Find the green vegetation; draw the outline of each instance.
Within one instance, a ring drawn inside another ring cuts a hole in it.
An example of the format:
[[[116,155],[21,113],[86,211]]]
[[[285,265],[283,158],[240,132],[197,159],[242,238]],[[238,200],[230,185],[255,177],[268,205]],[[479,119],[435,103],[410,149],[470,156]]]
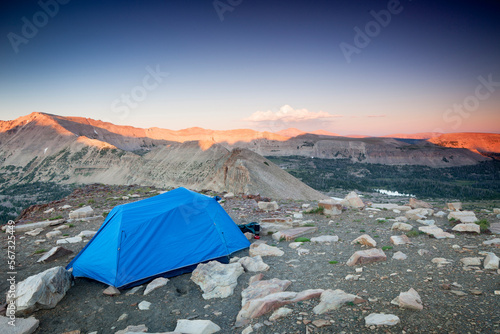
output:
[[[329,261],[329,264],[338,264],[339,262],[334,260],[333,261]]]
[[[472,200],[487,200],[500,198],[500,161],[488,161],[470,166],[439,168],[433,168],[425,166],[397,165],[391,165],[360,163],[354,163],[349,159],[324,159],[295,156],[287,157],[266,157],[271,161],[315,189],[322,191],[329,191],[340,188],[346,190],[372,191],[378,189],[396,190],[403,193],[409,193],[421,198],[430,198]]]
[[[312,223],[307,223],[301,226],[306,227],[313,227],[316,225]]]
[[[486,232],[489,228],[490,227],[490,223],[485,219],[481,219],[480,221],[476,222],[480,227],[480,231],[482,232]]]
[[[59,216],[56,216],[48,219],[51,221],[61,219],[64,217],[61,215],[57,215]]]
[[[408,231],[406,234],[407,237],[416,237],[420,234],[419,231],[415,230],[410,230],[412,231]]]
[[[363,233],[366,232],[364,229],[361,229],[359,232]]]
[[[310,242],[310,239],[308,238],[303,237],[299,237],[294,240],[296,242]]]
[[[95,200],[93,199],[89,199],[87,202],[87,204],[91,204],[95,203]]]
[[[306,214],[323,214],[324,212],[324,207],[319,207],[315,208],[311,210],[304,212]]]
[[[383,246],[382,249],[384,251],[393,249],[393,246]]]
[[[102,215],[105,219],[109,213],[110,212],[103,212]]]
[[[37,250],[33,253],[35,254],[39,254],[47,252],[47,250],[45,249],[39,249],[41,250]]]
[[[69,223],[71,224],[67,224],[67,226],[71,228],[75,226],[76,225]]]

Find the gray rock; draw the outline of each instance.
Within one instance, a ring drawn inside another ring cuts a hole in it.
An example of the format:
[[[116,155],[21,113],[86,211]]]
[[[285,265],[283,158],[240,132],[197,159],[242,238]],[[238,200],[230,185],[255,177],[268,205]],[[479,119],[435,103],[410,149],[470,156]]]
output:
[[[500,238],[493,238],[495,239],[491,239],[483,242],[483,245],[491,245],[499,247],[500,245]]]
[[[84,240],[80,237],[78,236],[74,236],[76,237],[73,237],[62,239],[57,240],[56,243],[56,244],[60,245],[58,244],[78,243],[83,241]]]
[[[97,232],[98,231],[91,231],[85,230],[81,232],[78,235],[78,237],[91,239]]]
[[[31,276],[20,282],[16,286],[16,296],[13,298],[7,298],[7,302],[15,301],[16,305],[16,314],[25,314],[33,312],[40,309],[49,309],[54,308],[57,304],[65,295],[71,285],[71,275],[61,266],[55,267],[33,276]]]
[[[366,326],[370,326],[374,325],[376,326],[383,325],[392,326],[397,324],[401,321],[400,320],[396,315],[390,314],[382,314],[372,313],[366,317],[365,318],[365,324]]]
[[[166,285],[167,284],[169,280],[165,278],[161,277],[154,279],[152,282],[147,285],[145,291],[144,290],[144,295],[147,295],[154,290]]]
[[[266,271],[270,268],[267,264],[263,262],[262,257],[259,255],[252,257],[245,257],[241,258],[238,262],[242,265],[245,270],[246,271],[255,272],[262,271]]]
[[[434,226],[435,224],[435,220],[430,220],[418,219],[417,222],[423,225],[430,226]]]
[[[405,292],[401,292],[399,296],[396,298],[397,302],[400,307],[409,309],[418,310],[422,310],[423,308],[422,302],[420,297],[417,291],[412,288]]]
[[[409,236],[404,235],[400,235],[398,236],[391,236],[390,238],[390,242],[395,245],[401,245],[410,244],[411,242],[408,237]]]
[[[140,332],[144,333],[148,331],[148,328],[143,324],[139,325],[130,325],[125,328],[125,329],[115,332],[115,334],[119,334],[136,333],[140,333]]]
[[[240,275],[244,273],[244,269],[240,263],[223,264],[217,261],[211,261],[204,264],[199,264],[193,272],[190,279],[195,283],[200,286],[204,293],[202,295],[204,299],[221,298],[225,298],[233,294],[234,289],[237,284],[237,280]]]
[[[341,202],[342,205],[353,208],[363,208],[366,206],[365,205],[361,199],[359,197],[356,192],[353,191],[349,193]]]
[[[181,319],[177,320],[177,324],[174,331],[177,332],[189,334],[210,334],[215,333],[221,330],[221,328],[210,320],[191,320]]]
[[[94,215],[94,211],[90,206],[86,206],[70,212],[69,214],[69,218],[72,219],[77,219],[82,218],[91,217]]]
[[[73,253],[73,251],[64,248],[60,246],[56,246],[58,247],[54,247],[43,255],[40,258],[37,262],[40,263],[44,263],[53,261],[59,258]]]
[[[465,266],[480,266],[481,264],[482,258],[480,257],[466,257],[464,258],[463,258],[459,261]]]
[[[53,231],[46,233],[46,238],[49,239],[50,239],[59,235],[62,235],[62,232],[60,230],[57,230]]]
[[[353,302],[357,296],[345,293],[344,291],[339,289],[335,290],[329,290],[324,291],[321,295],[320,302],[312,311],[316,314],[322,314],[334,310],[339,309],[343,305],[348,302]]]
[[[405,212],[405,217],[412,220],[419,220],[426,219],[426,216],[429,215],[433,214],[433,210],[424,208],[419,208],[415,209],[413,209]]]
[[[422,226],[418,228],[420,229],[419,230],[438,239],[451,238],[456,238],[453,234],[446,232],[436,226]]]
[[[279,209],[279,207],[276,201],[268,202],[263,202],[261,201],[257,203],[260,210],[267,211],[275,211]]]
[[[39,325],[39,321],[33,317],[26,318],[20,318],[18,317],[15,319],[14,326],[10,325],[11,319],[8,317],[0,316],[0,333],[5,334],[31,334],[35,332]]]

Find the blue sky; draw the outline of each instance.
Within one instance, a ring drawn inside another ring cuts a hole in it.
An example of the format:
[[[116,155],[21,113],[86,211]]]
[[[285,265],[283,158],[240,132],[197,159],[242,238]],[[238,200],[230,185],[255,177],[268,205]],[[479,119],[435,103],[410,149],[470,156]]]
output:
[[[62,115],[88,117],[126,125],[178,129],[196,126],[215,129],[249,128],[273,131],[294,127],[304,130],[323,129],[342,134],[381,135],[404,132],[500,132],[500,4],[496,1],[259,1],[240,0],[202,1],[122,1],[42,0],[37,1],[14,1],[0,5],[0,119],[7,120],[38,111]]]

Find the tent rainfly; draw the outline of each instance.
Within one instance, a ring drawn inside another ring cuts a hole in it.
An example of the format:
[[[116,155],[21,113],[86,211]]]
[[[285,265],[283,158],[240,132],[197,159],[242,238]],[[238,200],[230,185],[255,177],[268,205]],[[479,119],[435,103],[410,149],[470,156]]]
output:
[[[90,278],[121,289],[133,287],[158,277],[170,277],[193,271],[199,263],[215,260],[227,263],[229,255],[242,249],[249,247],[250,243],[231,218],[214,198],[182,188],[177,189],[149,198],[135,202],[116,206],[108,215],[99,230],[86,246],[68,265],[66,269],[73,268],[72,276]]]

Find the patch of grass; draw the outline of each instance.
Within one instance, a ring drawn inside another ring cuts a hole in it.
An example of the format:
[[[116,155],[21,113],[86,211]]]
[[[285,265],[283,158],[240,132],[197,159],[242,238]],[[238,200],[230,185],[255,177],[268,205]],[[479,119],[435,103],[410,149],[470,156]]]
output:
[[[406,234],[407,237],[415,237],[419,235],[420,234],[419,231],[415,230],[410,230],[412,231],[408,231]]]
[[[338,264],[339,262],[334,260],[333,261],[329,261],[329,264]]]
[[[357,219],[353,220],[353,222],[362,222],[362,220],[360,219]]]
[[[366,232],[364,229],[361,229],[359,232],[363,233]]]
[[[71,228],[75,226],[76,225],[69,223],[71,224],[67,224],[67,226]]]
[[[45,249],[41,249],[37,250],[33,253],[35,254],[39,254],[47,252],[47,250]]]
[[[69,236],[69,234],[63,234],[63,236]]]
[[[77,206],[80,207],[86,206],[85,205],[85,203],[81,203]]]
[[[315,208],[306,212],[303,213],[310,214],[323,214],[324,212],[324,207],[318,207],[316,208]]]
[[[452,218],[449,219],[449,222],[456,222],[457,220],[456,219],[452,217]]]
[[[380,238],[380,236],[378,235],[374,235],[373,238]]]
[[[382,249],[384,251],[388,250],[393,249],[393,246],[383,246]]]
[[[109,213],[110,212],[103,212],[102,215],[105,219]]]
[[[59,219],[62,219],[63,218],[62,215],[57,215],[59,216],[56,216],[48,219],[51,221]]]
[[[306,227],[313,227],[316,225],[312,223],[308,223],[301,226]]]
[[[296,242],[310,242],[310,239],[308,238],[303,237],[299,237],[294,240]]]
[[[379,219],[381,220],[377,220],[378,225],[379,224],[382,224],[388,222],[384,219]]]
[[[385,217],[386,220],[392,219],[396,219],[394,217],[390,216],[389,217]]]
[[[490,225],[490,224],[486,219],[482,219],[479,221],[475,223],[480,226],[480,230],[481,232],[485,232],[489,229]]]
[[[90,199],[86,202],[89,204],[91,204],[95,203],[95,200],[94,199]]]

